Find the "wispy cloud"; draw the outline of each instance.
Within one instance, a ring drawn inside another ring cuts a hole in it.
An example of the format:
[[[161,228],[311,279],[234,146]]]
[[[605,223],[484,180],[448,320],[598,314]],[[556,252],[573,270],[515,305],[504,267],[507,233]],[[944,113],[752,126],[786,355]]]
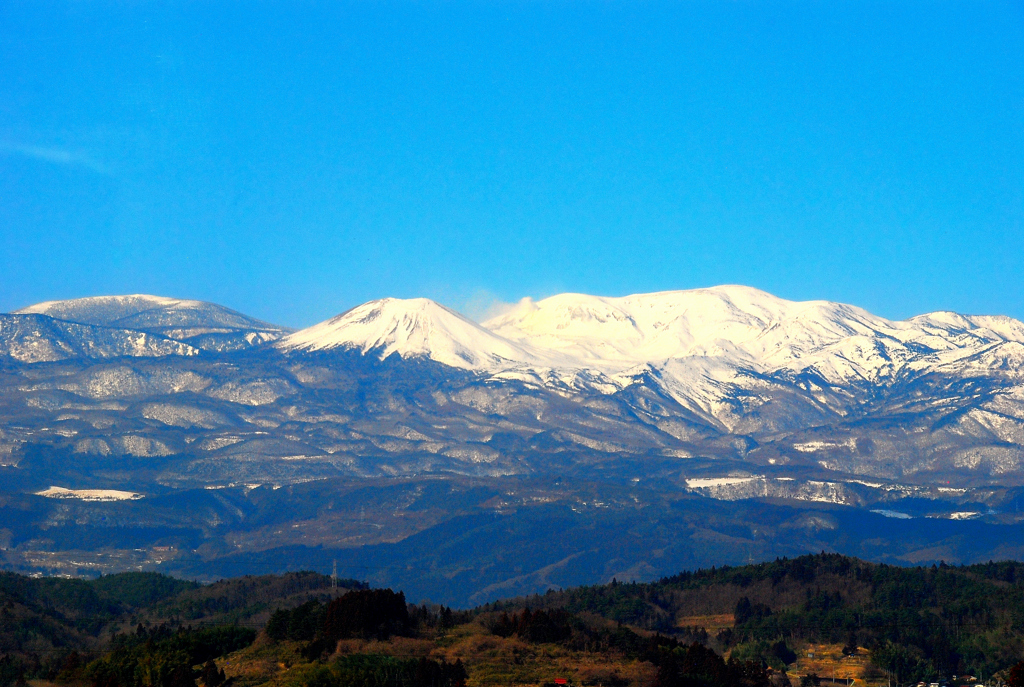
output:
[[[104,165],[84,152],[58,147],[30,145],[0,140],[0,154],[16,155],[52,164],[84,168],[99,174],[110,174],[110,170]]]

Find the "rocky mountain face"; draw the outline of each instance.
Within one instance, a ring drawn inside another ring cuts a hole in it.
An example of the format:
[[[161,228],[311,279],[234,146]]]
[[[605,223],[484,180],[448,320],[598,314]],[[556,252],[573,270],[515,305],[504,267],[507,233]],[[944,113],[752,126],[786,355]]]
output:
[[[729,558],[833,547],[939,519],[954,527],[1016,527],[1018,486],[1024,485],[1024,324],[1010,318],[936,313],[894,322],[841,303],[786,301],[748,287],[723,287],[612,298],[567,294],[521,303],[504,315],[480,324],[427,299],[373,301],[297,333],[215,305],[150,296],[102,297],[43,303],[0,317],[0,542],[8,567],[61,570],[73,558],[87,570],[162,563],[201,576],[233,556],[257,566],[292,546],[369,552],[433,536],[461,518],[505,516],[526,532],[539,510],[562,508],[592,524],[611,518],[625,532],[717,503],[718,524],[686,519],[693,547],[673,564],[692,564],[701,546]],[[675,572],[650,560],[649,549],[619,540],[614,557],[589,539],[592,576]],[[893,560],[992,555],[994,545],[939,547],[954,531],[894,542]],[[519,592],[546,585],[544,574],[514,570],[480,585],[510,584]],[[877,529],[847,540],[839,536],[843,514],[869,514]],[[735,504],[756,502],[771,512],[772,528],[736,515]],[[574,553],[552,545],[535,562],[539,570]],[[488,543],[501,540],[487,526],[477,529]],[[884,549],[846,552],[884,558]],[[387,570],[387,555],[367,566]]]

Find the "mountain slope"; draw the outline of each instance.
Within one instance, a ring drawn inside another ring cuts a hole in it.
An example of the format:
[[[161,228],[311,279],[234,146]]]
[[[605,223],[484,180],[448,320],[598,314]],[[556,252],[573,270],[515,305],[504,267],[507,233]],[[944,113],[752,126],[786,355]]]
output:
[[[110,327],[97,326],[56,320],[45,315],[0,315],[0,351],[15,360],[26,363],[49,362],[81,358],[108,358],[125,356],[140,357],[167,356],[190,356],[198,354],[198,349],[186,343],[150,333]]]
[[[0,410],[9,420],[0,427],[0,463],[17,463],[21,446],[49,441],[81,455],[183,455],[188,465],[166,474],[167,483],[196,485],[208,480],[288,483],[321,474],[374,475],[446,471],[477,475],[525,474],[554,464],[625,466],[635,460],[705,461],[726,473],[739,469],[773,494],[845,493],[837,498],[864,503],[883,498],[884,485],[870,496],[851,495],[846,487],[782,485],[773,476],[845,484],[849,479],[922,484],[954,482],[971,488],[1024,481],[1024,342],[1024,324],[1008,318],[935,313],[896,323],[857,308],[823,301],[793,303],[747,287],[723,287],[612,298],[565,294],[520,307],[481,326],[428,299],[373,301],[239,357],[199,355],[193,339],[168,339],[152,333],[75,324],[43,315],[6,315],[6,346],[14,362],[68,361],[57,368],[0,367]],[[152,297],[116,297],[40,305],[36,309],[86,319],[183,329],[230,310]],[[215,324],[246,324],[224,318]]]
[[[271,345],[213,354],[149,331],[74,323],[37,313],[0,317],[0,343],[13,353],[0,360],[0,563],[24,570],[109,570],[142,564],[207,575],[222,562],[244,572],[271,562],[283,570],[307,554],[328,570],[334,555],[354,566],[407,570],[410,579],[447,556],[443,542],[458,542],[470,525],[477,533],[466,559],[437,576],[433,590],[535,588],[566,581],[555,568],[592,580],[598,571],[665,571],[664,551],[676,568],[706,555],[733,561],[827,548],[904,561],[1018,555],[1024,473],[1024,325],[1009,318],[934,313],[896,323],[847,305],[818,301],[795,304],[743,286],[611,298],[567,294],[531,303],[481,326],[427,299],[374,301]],[[56,314],[167,331],[236,321],[202,321],[194,308],[113,298],[114,309],[97,315],[48,306]],[[533,545],[541,547],[527,586],[504,553],[523,558]],[[466,586],[457,570],[482,570],[488,559],[495,569]],[[464,499],[446,489],[462,479]],[[142,497],[94,501],[104,494]]]
[[[140,294],[120,296],[105,296],[43,302],[20,309],[14,313],[42,315],[69,322],[145,332],[181,341],[201,349],[223,351],[244,348],[276,340],[290,331],[213,303]]]

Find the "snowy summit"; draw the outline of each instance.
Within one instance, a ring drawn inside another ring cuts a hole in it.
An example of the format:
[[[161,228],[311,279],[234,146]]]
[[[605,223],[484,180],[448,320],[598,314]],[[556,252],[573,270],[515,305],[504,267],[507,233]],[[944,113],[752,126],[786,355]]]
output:
[[[830,383],[885,381],[903,370],[952,364],[980,354],[1021,358],[1024,323],[1004,317],[972,317],[939,312],[902,321],[886,320],[857,307],[826,301],[791,302],[743,285],[614,297],[562,294],[535,302],[526,298],[510,312],[479,324],[428,299],[385,299],[364,304],[330,320],[287,337],[278,344],[286,350],[323,350],[342,347],[380,356],[425,357],[450,366],[496,373],[512,370],[584,370],[613,379],[650,369],[681,382],[720,376],[722,370],[744,369],[766,374],[781,371],[814,373]]]
[[[522,363],[542,364],[542,359],[533,355],[527,348],[503,338],[456,312],[426,298],[406,299],[385,298],[361,305],[324,322],[286,337],[278,343],[283,350],[319,351],[335,348],[355,349],[365,354],[372,352],[383,358],[395,353],[403,358],[426,357],[452,367],[477,370],[491,370]]]

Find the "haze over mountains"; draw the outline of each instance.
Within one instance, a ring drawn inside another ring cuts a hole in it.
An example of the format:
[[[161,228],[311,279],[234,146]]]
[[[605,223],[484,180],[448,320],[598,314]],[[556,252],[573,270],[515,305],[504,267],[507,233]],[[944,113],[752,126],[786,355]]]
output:
[[[668,515],[659,508],[705,508],[716,500],[768,499],[799,511],[778,521],[811,517],[801,509],[835,503],[878,518],[927,516],[1015,527],[1017,487],[1024,484],[1024,323],[1005,317],[934,313],[894,322],[852,306],[823,301],[791,302],[745,286],[720,287],[613,298],[568,294],[522,303],[500,316],[480,324],[428,299],[371,301],[300,332],[272,325],[213,304],[151,296],[117,296],[42,303],[0,317],[0,466],[6,522],[0,532],[8,566],[37,570],[81,554],[81,527],[91,528],[89,551],[128,551],[111,526],[157,529],[135,542],[167,538],[182,569],[203,572],[215,560],[288,546],[369,547],[410,542],[461,517],[562,506],[600,518],[595,502],[626,517],[623,531]],[[778,551],[780,534],[740,537],[747,516],[730,515],[728,555]],[[821,536],[839,536],[834,514],[785,541],[795,552],[824,545]],[[891,555],[914,555],[905,547],[935,548],[936,540],[908,538]],[[986,553],[962,543],[946,552],[963,560]],[[672,566],[696,561],[693,540]],[[618,570],[660,568],[635,561]],[[528,574],[516,592],[541,583]],[[132,565],[155,564],[151,550]],[[615,556],[642,556],[627,546]],[[341,505],[338,494],[362,494]],[[366,526],[367,505],[378,520]],[[553,545],[549,555],[570,555]]]

